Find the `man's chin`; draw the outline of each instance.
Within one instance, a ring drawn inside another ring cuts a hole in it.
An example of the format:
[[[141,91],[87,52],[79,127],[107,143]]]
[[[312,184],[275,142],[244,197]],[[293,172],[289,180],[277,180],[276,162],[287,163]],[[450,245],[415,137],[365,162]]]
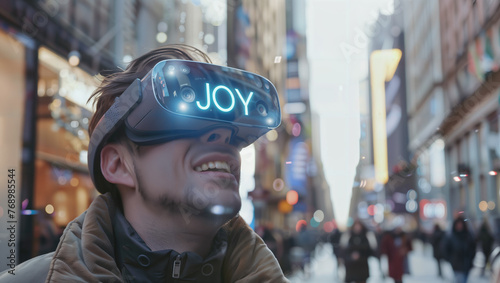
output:
[[[231,202],[219,202],[205,206],[207,207],[201,211],[199,217],[203,218],[217,226],[221,226],[225,223],[230,220],[238,214],[241,208],[241,202],[238,198],[238,201],[235,200]]]
[[[206,224],[215,225],[223,224],[237,215],[241,207],[241,199],[238,190],[230,190],[213,183],[206,183],[202,189],[193,189],[197,187],[192,187],[188,190],[183,202],[184,204],[180,206],[187,209],[184,209],[189,212],[189,216],[198,218],[206,222]]]

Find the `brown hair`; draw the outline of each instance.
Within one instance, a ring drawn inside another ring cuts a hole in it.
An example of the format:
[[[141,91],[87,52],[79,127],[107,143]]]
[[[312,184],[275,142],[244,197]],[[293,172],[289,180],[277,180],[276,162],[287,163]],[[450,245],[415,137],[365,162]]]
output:
[[[116,97],[120,96],[130,85],[136,78],[142,79],[158,62],[168,59],[179,59],[211,63],[211,59],[202,51],[192,46],[180,44],[171,44],[155,49],[130,62],[126,70],[103,77],[101,84],[93,93],[88,101],[94,100],[93,104],[96,110],[89,124],[89,134],[90,136],[101,118],[114,102]]]
[[[131,61],[125,70],[117,72],[107,76],[103,76],[101,84],[93,93],[89,99],[89,101],[93,100],[93,104],[96,110],[91,119],[88,130],[91,136],[99,121],[114,102],[116,97],[120,96],[130,85],[137,78],[141,79],[159,62],[168,59],[178,59],[196,61],[211,63],[211,59],[202,51],[192,46],[181,44],[171,44],[155,49]],[[110,191],[114,197],[119,199],[119,195],[115,185],[107,182],[99,171],[94,178],[103,178],[105,186],[97,188],[100,192],[105,192]],[[123,129],[119,129],[108,142],[116,142],[124,141],[129,144],[132,142],[125,138]]]

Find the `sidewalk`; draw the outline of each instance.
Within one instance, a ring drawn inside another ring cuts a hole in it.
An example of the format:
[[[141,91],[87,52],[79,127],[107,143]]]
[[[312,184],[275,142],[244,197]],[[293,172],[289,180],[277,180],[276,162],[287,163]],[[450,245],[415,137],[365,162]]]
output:
[[[421,282],[430,283],[453,282],[453,271],[451,266],[448,262],[442,261],[441,264],[444,279],[437,276],[437,264],[435,260],[432,256],[432,249],[429,245],[423,246],[421,242],[415,241],[413,244],[414,250],[409,256],[411,275],[404,276],[404,283],[414,283]],[[483,278],[481,275],[481,269],[477,267],[474,267],[469,274],[468,283],[490,283],[490,274],[488,271]],[[478,254],[477,257],[483,257],[483,254]]]
[[[444,278],[437,277],[437,265],[432,255],[432,251],[429,246],[424,246],[419,242],[414,242],[414,251],[410,253],[409,258],[410,270],[411,274],[403,276],[403,283],[453,283],[453,272],[451,267],[447,262],[442,261],[442,269]],[[288,278],[293,283],[304,283],[308,282],[312,283],[343,282],[344,270],[342,267],[337,270],[336,260],[332,253],[332,249],[330,244],[324,244],[317,248],[315,257],[312,261],[309,274],[298,272]],[[389,278],[383,278],[379,266],[378,260],[374,258],[369,258],[370,276],[366,283],[393,283],[394,281]],[[469,276],[468,283],[490,283],[489,277],[491,277],[487,271],[485,278],[480,276],[480,268],[474,267]],[[382,268],[387,273],[387,262],[382,261]]]

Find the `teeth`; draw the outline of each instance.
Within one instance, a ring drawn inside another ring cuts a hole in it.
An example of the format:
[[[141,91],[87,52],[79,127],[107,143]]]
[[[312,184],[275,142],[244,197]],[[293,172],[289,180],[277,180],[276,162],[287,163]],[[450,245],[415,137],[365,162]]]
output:
[[[218,161],[215,162],[215,167],[218,169],[225,169],[225,167],[223,167],[222,162]]]
[[[224,161],[215,161],[211,162],[205,163],[200,166],[198,166],[194,169],[198,172],[206,171],[210,169],[214,169],[221,170],[226,172],[231,173],[230,167],[228,163]]]

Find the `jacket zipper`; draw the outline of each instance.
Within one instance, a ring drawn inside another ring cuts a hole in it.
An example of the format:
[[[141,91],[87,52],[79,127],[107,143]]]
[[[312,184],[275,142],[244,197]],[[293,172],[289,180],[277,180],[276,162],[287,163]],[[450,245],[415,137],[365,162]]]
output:
[[[181,263],[181,257],[179,254],[176,259],[174,261],[173,266],[173,270],[172,277],[174,278],[178,278],[180,277]]]

